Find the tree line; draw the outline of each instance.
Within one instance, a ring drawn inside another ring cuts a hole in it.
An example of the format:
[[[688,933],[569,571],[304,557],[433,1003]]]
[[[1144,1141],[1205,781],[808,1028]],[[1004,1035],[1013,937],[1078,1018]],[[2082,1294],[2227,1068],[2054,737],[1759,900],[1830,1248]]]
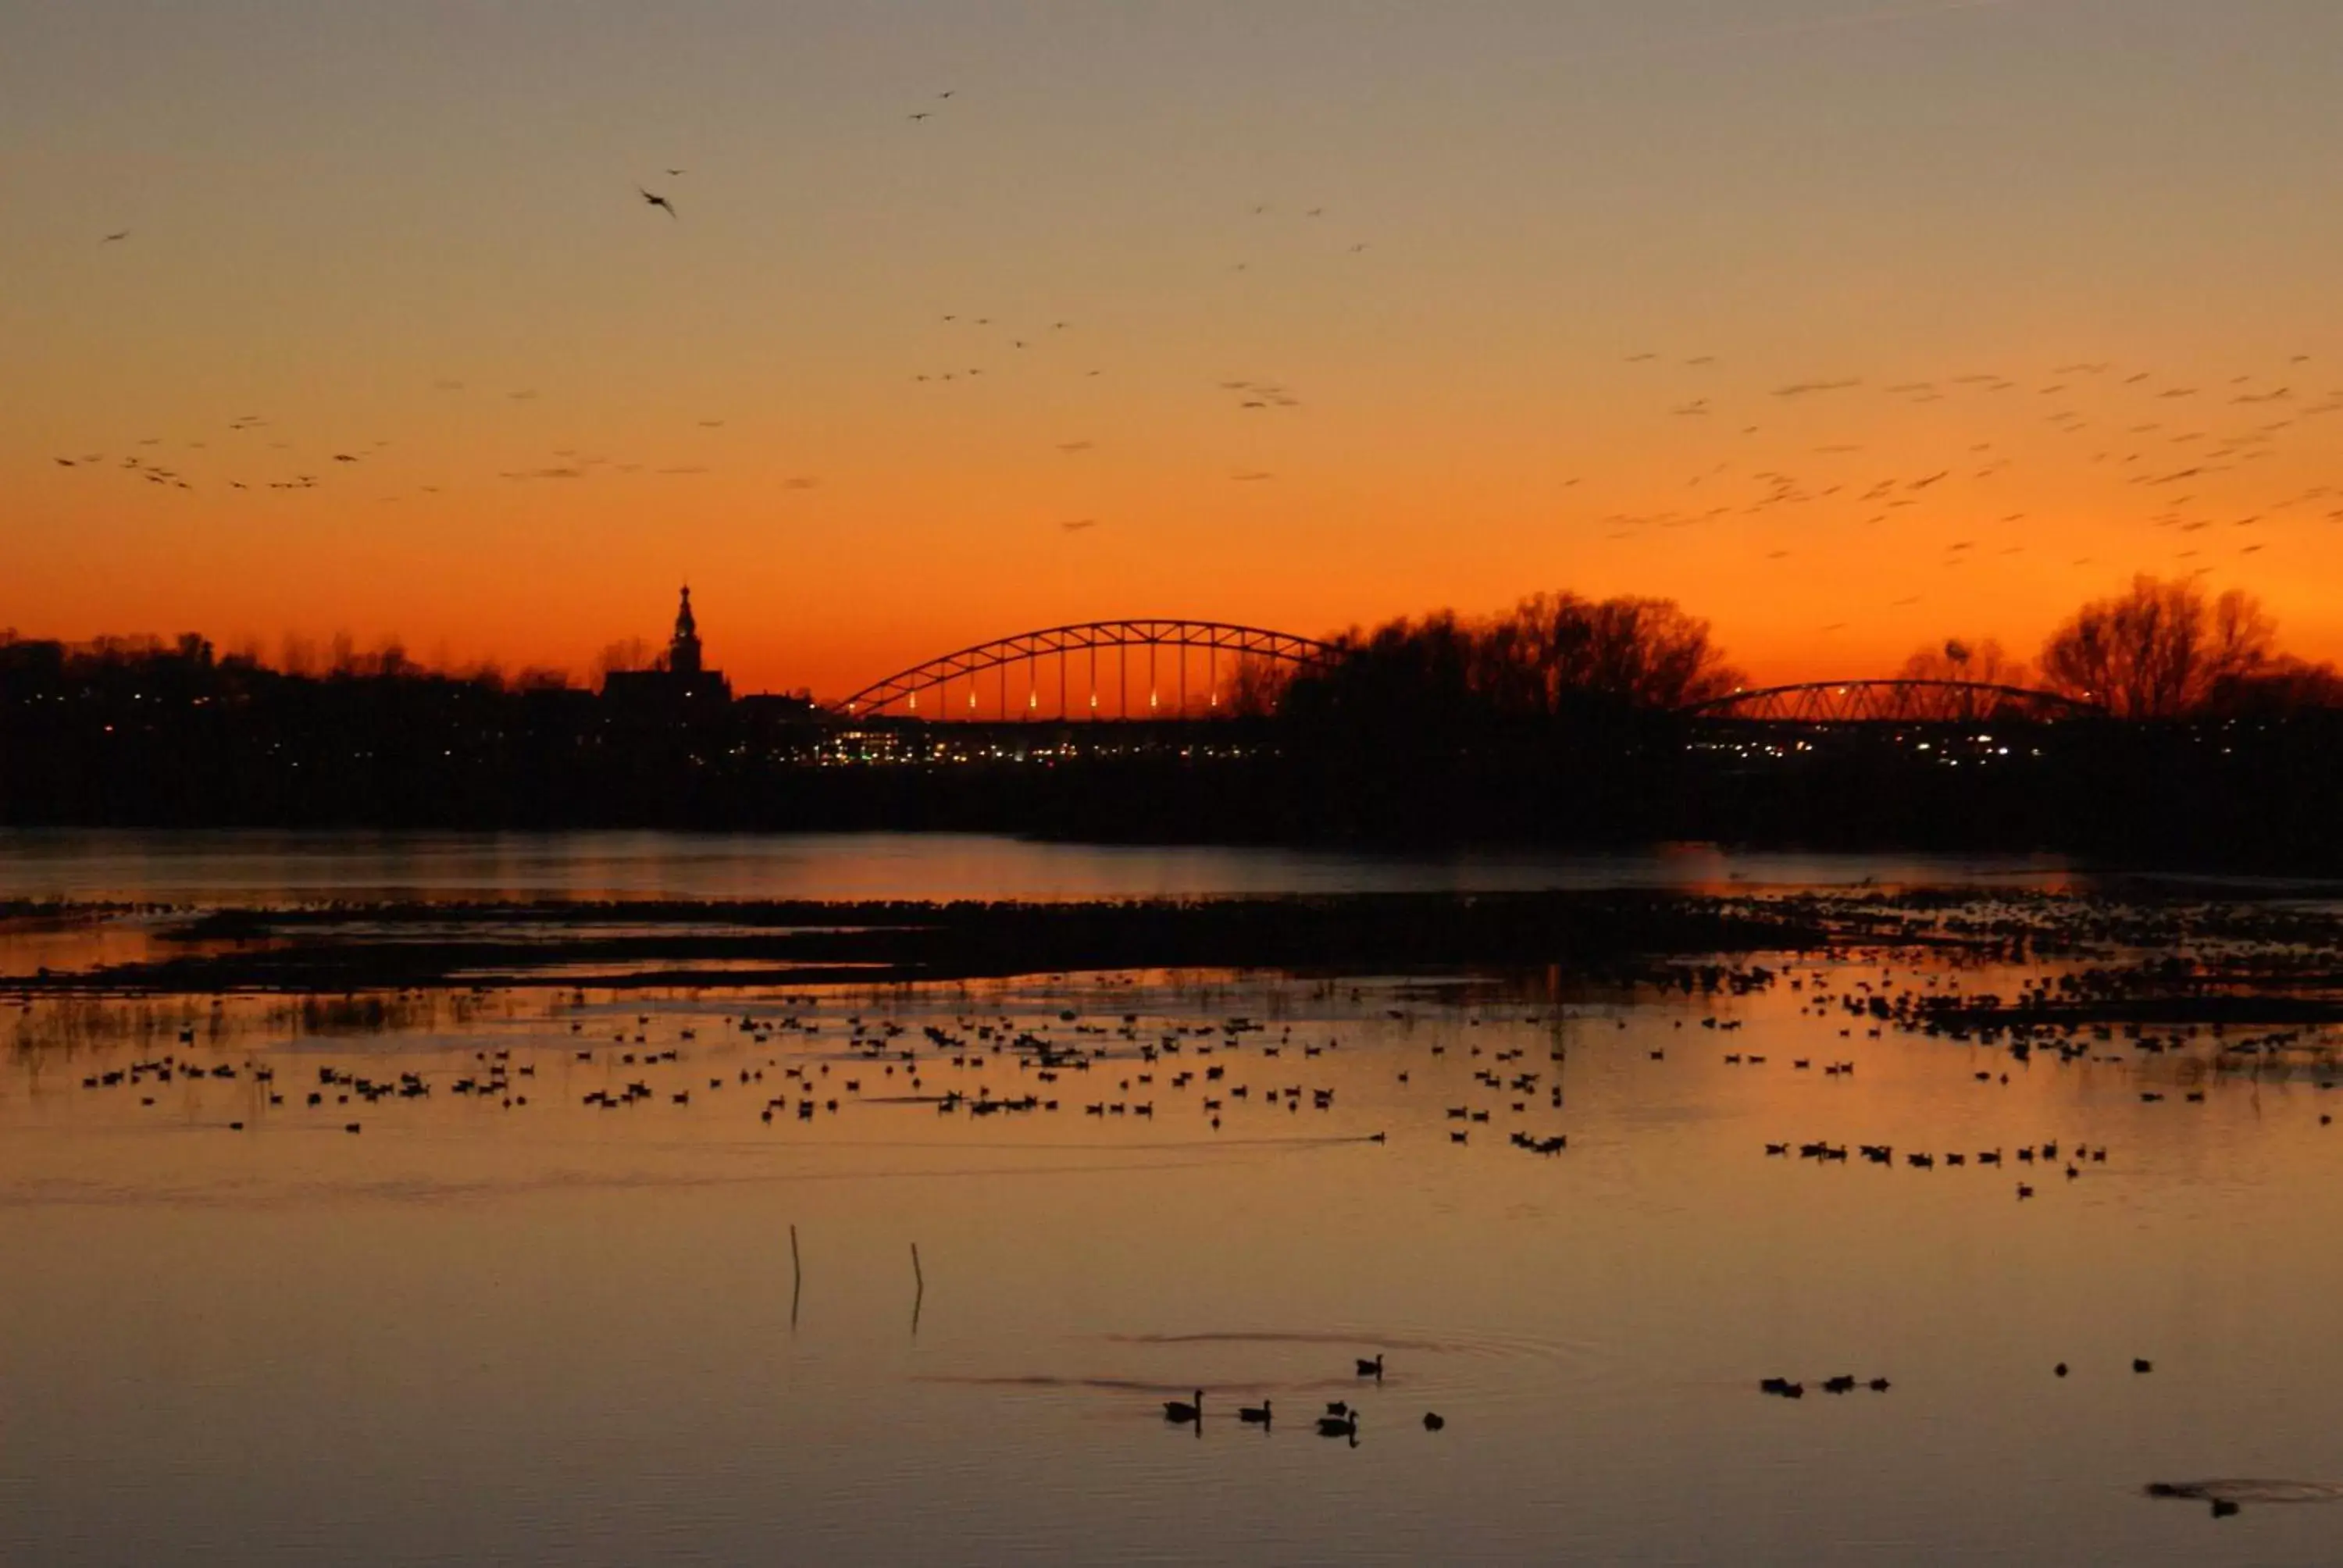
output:
[[[1246,691],[1253,709],[1279,710],[1304,727],[1342,719],[1429,726],[1436,731],[1498,720],[1582,719],[1680,709],[1728,696],[1749,684],[1715,640],[1711,625],[1667,598],[1590,598],[1566,592],[1534,595],[1500,614],[1475,618],[1443,610],[1344,634],[1326,665],[1276,679],[1263,673]],[[2125,591],[2082,605],[2049,634],[2033,663],[2011,657],[1996,639],[1949,638],[1915,652],[1896,673],[1898,678],[2047,689],[2127,719],[2162,720],[2343,709],[2343,677],[2331,663],[2311,663],[2279,649],[2276,623],[2255,597],[2235,589],[2212,597],[2198,579],[2138,576]]]
[[[312,674],[276,669],[194,638],[67,646],[0,638],[0,822],[488,827],[944,828],[1101,839],[1383,842],[1537,839],[1589,845],[1690,839],[1845,847],[2057,849],[2142,865],[2189,860],[2343,865],[2343,679],[2281,651],[2270,617],[2249,598],[2142,578],[2126,592],[2080,607],[2026,664],[1989,642],[1949,641],[1914,656],[1907,677],[2054,688],[2106,708],[2117,721],[1777,731],[1686,722],[1682,710],[1746,687],[1706,622],[1665,599],[1542,594],[1487,618],[1438,612],[1345,635],[1318,668],[1244,671],[1245,704],[1207,746],[1176,727],[1059,725],[1029,760],[970,749],[949,759],[933,743],[960,726],[908,726],[887,766],[824,766],[834,722],[804,702],[769,698],[670,709],[531,677],[426,671],[393,650],[341,649]]]
[[[2159,719],[2269,714],[2343,707],[2343,678],[2331,664],[2308,662],[2278,649],[2277,625],[2257,598],[2236,588],[2212,598],[2197,579],[2163,580],[2143,573],[2125,591],[2084,604],[2047,637],[2033,668],[2010,658],[1990,638],[1972,645],[1956,638],[1915,654],[1903,671],[1906,678],[1966,679],[2017,686],[2034,684],[2095,704],[2121,719]]]

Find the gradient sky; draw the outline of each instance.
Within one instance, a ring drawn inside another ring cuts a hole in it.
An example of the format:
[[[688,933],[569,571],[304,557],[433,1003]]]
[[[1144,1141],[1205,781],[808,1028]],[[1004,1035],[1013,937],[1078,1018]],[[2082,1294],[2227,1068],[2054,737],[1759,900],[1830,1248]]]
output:
[[[0,0],[0,623],[33,636],[201,629],[223,644],[396,636],[418,658],[589,668],[606,643],[663,635],[678,581],[691,580],[710,655],[744,689],[809,687],[829,697],[947,647],[1071,618],[1182,614],[1319,632],[1445,604],[1477,612],[1545,588],[1671,595],[1710,619],[1739,663],[1768,678],[1883,672],[1931,638],[1992,635],[2028,655],[2062,611],[2147,569],[2262,594],[2298,652],[2343,658],[2343,335],[2332,297],[2343,236],[2343,7],[2330,0],[1320,0],[995,4]]]

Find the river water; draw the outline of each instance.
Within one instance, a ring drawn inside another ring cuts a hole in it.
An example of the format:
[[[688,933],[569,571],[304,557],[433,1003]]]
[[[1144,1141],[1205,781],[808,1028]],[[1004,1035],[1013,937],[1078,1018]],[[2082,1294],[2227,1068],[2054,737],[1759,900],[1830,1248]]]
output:
[[[1105,846],[953,834],[719,835],[642,831],[537,833],[405,833],[0,829],[0,899],[65,899],[236,904],[344,899],[628,898],[817,900],[1043,900],[1260,894],[1624,888],[1726,890],[1759,887],[1882,885],[2065,885],[2073,876],[2064,860],[2040,856],[1742,852],[1694,844],[1600,854],[1540,849],[1485,849],[1417,855],[1255,847]]]
[[[1556,990],[1540,978],[1119,974],[787,996],[448,992],[381,999],[34,999],[0,1025],[0,1563],[2331,1563],[2343,1541],[2343,1509],[2250,1501],[2236,1517],[2142,1495],[2147,1482],[2343,1480],[2343,1364],[2331,1318],[2343,1292],[2343,1140],[2316,1050],[2260,1071],[2213,1070],[2211,1040],[2147,1056],[2115,1036],[2072,1061],[1874,1028],[1840,999],[1954,985],[2006,995],[2025,976],[1908,953],[1775,961],[1784,979],[1744,994]],[[8,856],[8,891],[196,900],[410,891],[1024,894],[1453,884],[1514,875],[1497,862],[1374,861],[963,843],[762,844],[728,863],[720,841],[619,837],[569,858],[546,840],[133,840]],[[1617,863],[1601,875],[1745,887],[1766,863],[1689,854]],[[1876,863],[1828,880],[2056,879],[2055,867]],[[1896,1146],[1892,1165],[1799,1159],[1804,1141]],[[408,1074],[429,1093],[367,1101],[344,1080]],[[1356,1443],[1313,1431],[1330,1400],[1361,1410]],[[1202,1426],[1168,1424],[1160,1403],[1202,1389]],[[1039,1068],[1020,1035],[1089,1064]],[[970,1103],[1031,1095],[1034,1109],[975,1114]],[[1559,860],[1523,876],[1595,875]]]

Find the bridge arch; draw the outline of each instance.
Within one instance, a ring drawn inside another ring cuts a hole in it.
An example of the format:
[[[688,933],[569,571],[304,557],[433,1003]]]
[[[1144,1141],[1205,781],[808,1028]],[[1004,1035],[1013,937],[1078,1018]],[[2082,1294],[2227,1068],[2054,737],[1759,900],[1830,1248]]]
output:
[[[2100,705],[2046,690],[1999,684],[1925,679],[1857,679],[1834,682],[1810,682],[1740,691],[1678,709],[1682,717],[1704,719],[1795,724],[2026,722],[2046,722],[2107,717]]]
[[[899,671],[830,706],[835,713],[855,719],[1178,718],[1207,715],[1228,710],[1221,687],[1249,661],[1306,668],[1322,665],[1335,649],[1324,640],[1234,623],[1178,619],[1121,619],[1078,623],[1024,632],[964,648]],[[1132,655],[1145,653],[1143,707],[1134,712],[1130,697]],[[1113,655],[1111,682],[1101,688],[1100,654]],[[1055,682],[1041,681],[1041,669],[1055,663]],[[966,683],[965,705],[953,690],[954,683]],[[1018,666],[1025,667],[1021,686],[1010,678]],[[1195,680],[1198,652],[1203,655],[1201,684]]]

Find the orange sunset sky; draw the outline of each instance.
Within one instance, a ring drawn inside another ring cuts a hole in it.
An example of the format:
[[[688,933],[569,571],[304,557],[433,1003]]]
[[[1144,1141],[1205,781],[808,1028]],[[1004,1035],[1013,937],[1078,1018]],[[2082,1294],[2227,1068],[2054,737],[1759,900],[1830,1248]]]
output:
[[[689,579],[712,659],[744,690],[807,687],[828,698],[946,648],[1067,619],[1191,615],[1315,633],[1444,605],[1483,612],[1539,588],[1668,595],[1711,619],[1733,658],[1761,679],[1885,673],[1926,640],[1994,636],[2026,657],[2062,612],[2146,569],[2259,593],[2297,653],[2343,658],[2343,341],[2334,298],[2343,234],[2342,8],[2329,0],[1511,0],[856,5],[80,0],[0,6],[0,624],[32,637],[200,629],[223,645],[395,637],[421,658],[589,668],[607,643],[664,637],[677,583]]]

